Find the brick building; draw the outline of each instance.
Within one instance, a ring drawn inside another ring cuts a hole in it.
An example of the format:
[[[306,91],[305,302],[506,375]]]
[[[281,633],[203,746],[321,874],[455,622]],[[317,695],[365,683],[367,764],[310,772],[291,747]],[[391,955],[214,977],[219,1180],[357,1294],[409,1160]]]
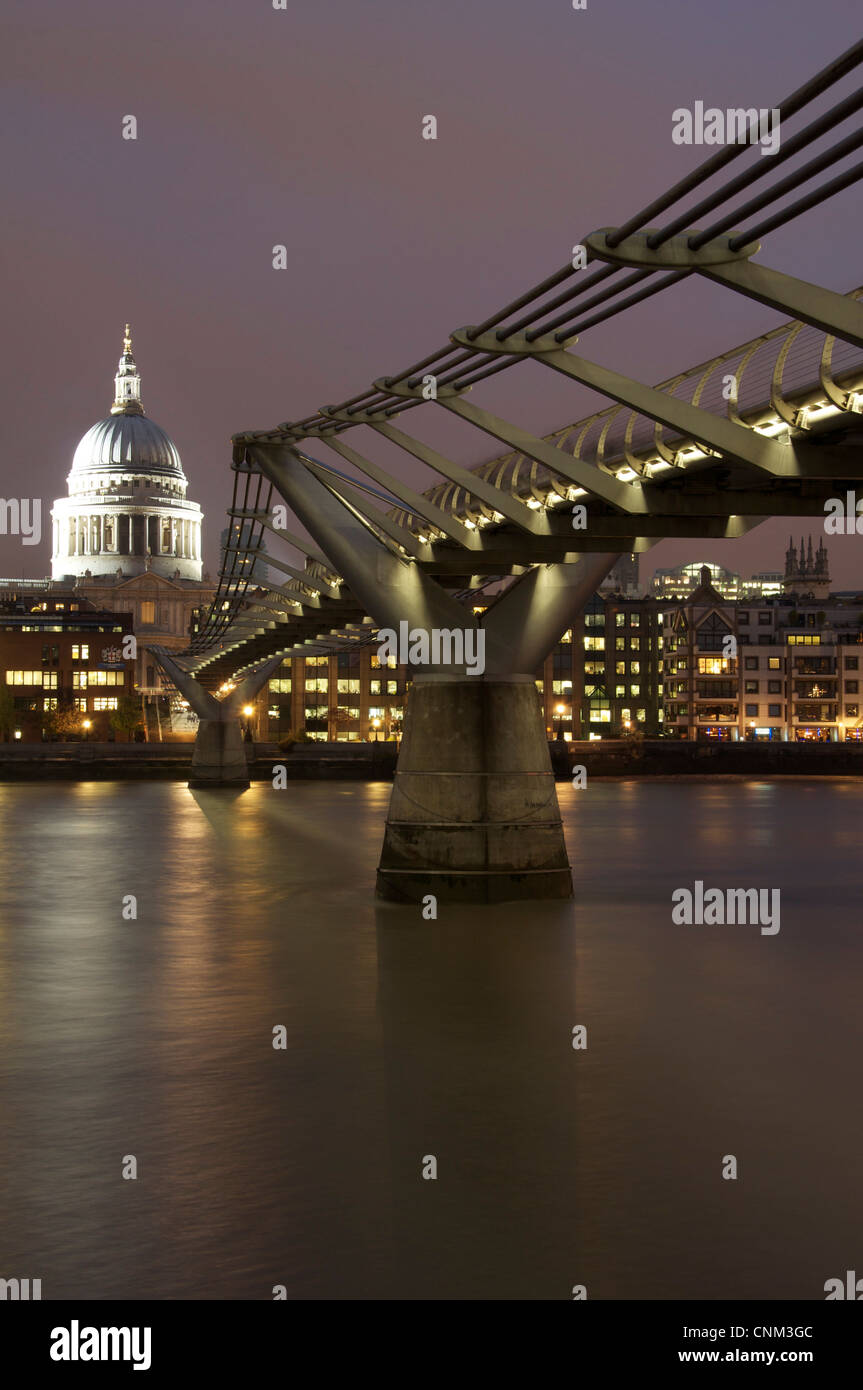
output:
[[[134,662],[123,659],[123,640],[132,630],[132,615],[102,611],[75,594],[5,592],[0,595],[0,738],[33,742],[54,736],[91,739],[95,741],[124,740],[130,735],[116,732],[109,722],[123,696],[134,695]],[[58,734],[57,717],[60,712],[67,713],[67,729]]]

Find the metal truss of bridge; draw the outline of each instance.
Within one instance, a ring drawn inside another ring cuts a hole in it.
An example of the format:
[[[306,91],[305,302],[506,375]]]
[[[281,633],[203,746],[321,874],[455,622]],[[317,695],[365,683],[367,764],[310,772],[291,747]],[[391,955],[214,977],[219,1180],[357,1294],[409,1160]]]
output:
[[[858,183],[863,166],[848,159],[863,143],[863,89],[842,90],[863,61],[861,41],[779,104],[783,145],[768,159],[747,143],[727,145],[620,227],[602,227],[583,238],[587,268],[565,266],[475,326],[457,328],[444,346],[347,400],[272,429],[234,435],[233,530],[216,597],[204,628],[180,662],[179,675],[204,687],[261,677],[262,661],[370,640],[375,628],[483,631],[486,667],[480,677],[457,665],[424,666],[414,677],[378,876],[378,893],[403,900],[570,896],[571,880],[533,672],[622,552],[643,551],[663,537],[735,538],[771,515],[824,515],[824,502],[863,483],[863,311],[860,289],[843,295],[785,274],[757,260],[763,238]],[[574,350],[588,330],[696,275],[789,316],[788,323],[655,386],[643,384]],[[467,398],[474,386],[527,360],[599,392],[609,407],[541,438]],[[470,471],[405,430],[402,417],[417,408],[455,416],[505,446],[500,456]],[[434,484],[420,493],[368,455],[379,439],[432,470]],[[286,581],[259,587],[252,579],[264,536],[277,536],[303,558],[300,565],[265,555]],[[821,97],[832,101],[790,135],[787,126]],[[339,468],[312,455],[319,445],[337,456]]]

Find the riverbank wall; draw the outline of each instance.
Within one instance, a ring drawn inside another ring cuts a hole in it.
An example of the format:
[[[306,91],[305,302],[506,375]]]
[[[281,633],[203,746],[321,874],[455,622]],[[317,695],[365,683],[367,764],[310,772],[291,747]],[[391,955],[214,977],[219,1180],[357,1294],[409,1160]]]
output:
[[[584,767],[588,779],[691,775],[763,777],[802,776],[863,776],[863,745],[855,743],[802,744],[798,743],[692,743],[670,740],[605,740],[549,744],[556,780],[570,781],[577,767]],[[188,780],[193,746],[187,743],[114,744],[80,743],[0,744],[0,782],[58,780],[132,780],[145,779]],[[259,743],[251,747],[249,758],[250,780],[272,780],[280,767],[286,780],[393,780],[399,747],[393,742],[297,744],[287,754],[275,744]]]

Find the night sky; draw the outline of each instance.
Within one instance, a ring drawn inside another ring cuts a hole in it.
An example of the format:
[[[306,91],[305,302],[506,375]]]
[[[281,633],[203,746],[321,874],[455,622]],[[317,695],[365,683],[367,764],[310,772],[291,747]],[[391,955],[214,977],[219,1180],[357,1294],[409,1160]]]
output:
[[[673,145],[671,112],[700,99],[710,105],[771,107],[860,37],[857,0],[697,0],[588,0],[587,11],[573,11],[570,0],[352,0],[289,0],[286,12],[266,0],[76,0],[76,4],[6,0],[2,44],[5,353],[2,377],[2,496],[42,496],[44,540],[37,548],[0,536],[0,576],[50,573],[50,505],[64,491],[77,439],[110,408],[124,322],[131,322],[145,409],[174,438],[205,521],[205,561],[213,573],[230,489],[230,434],[309,414],[420,358],[563,264],[573,244],[598,227],[621,222],[712,152]],[[578,351],[652,383],[780,323],[783,317],[718,287],[692,280],[581,337]],[[859,248],[863,195],[858,185],[767,238],[763,262],[843,292],[863,282]],[[540,434],[606,403],[551,372],[526,364],[475,389],[472,398]],[[821,523],[775,520],[736,543],[666,542],[645,556],[642,568],[713,558],[743,573],[782,566],[789,529],[819,538]],[[501,452],[494,443],[429,407],[411,413],[409,428],[469,465]],[[835,586],[863,586],[858,537],[829,540]],[[369,453],[425,487],[437,480],[379,443]],[[422,117],[437,116],[438,141],[421,139]],[[288,270],[272,269],[272,247],[288,248]],[[138,140],[120,138],[126,114],[138,119]]]

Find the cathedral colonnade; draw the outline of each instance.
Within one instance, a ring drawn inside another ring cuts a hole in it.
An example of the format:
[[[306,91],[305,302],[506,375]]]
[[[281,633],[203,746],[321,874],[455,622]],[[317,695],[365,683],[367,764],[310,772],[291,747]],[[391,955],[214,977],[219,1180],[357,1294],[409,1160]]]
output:
[[[53,553],[55,558],[114,556],[161,556],[197,561],[202,560],[201,539],[201,521],[196,518],[166,518],[162,511],[146,510],[108,511],[103,507],[97,512],[73,512],[64,518],[55,505],[53,527]]]

